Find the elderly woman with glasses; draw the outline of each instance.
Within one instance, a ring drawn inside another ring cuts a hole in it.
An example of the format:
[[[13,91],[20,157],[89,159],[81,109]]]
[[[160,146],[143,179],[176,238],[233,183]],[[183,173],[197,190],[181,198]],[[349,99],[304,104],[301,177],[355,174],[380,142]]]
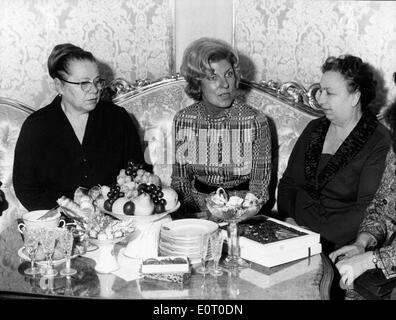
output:
[[[211,38],[200,38],[189,45],[184,54],[180,71],[187,81],[186,92],[189,97],[193,98],[196,102],[176,114],[173,121],[175,138],[175,161],[173,168],[171,185],[178,192],[182,205],[179,214],[184,216],[199,212],[206,211],[205,198],[219,187],[232,191],[236,191],[242,195],[248,191],[265,202],[269,199],[268,189],[271,170],[271,136],[267,118],[263,113],[240,100],[237,96],[237,89],[240,77],[239,72],[239,57],[235,50],[228,44],[220,40]]]
[[[121,169],[126,167],[128,160],[144,164],[144,158],[137,129],[126,110],[109,102],[101,101],[101,94],[106,82],[100,77],[98,63],[92,53],[67,42],[54,47],[48,59],[48,69],[58,94],[51,103],[30,115],[23,124],[16,146],[13,173],[13,183],[17,197],[28,210],[49,209],[56,205],[56,200],[63,195],[72,198],[75,190],[78,186],[89,188],[98,184],[110,185]]]

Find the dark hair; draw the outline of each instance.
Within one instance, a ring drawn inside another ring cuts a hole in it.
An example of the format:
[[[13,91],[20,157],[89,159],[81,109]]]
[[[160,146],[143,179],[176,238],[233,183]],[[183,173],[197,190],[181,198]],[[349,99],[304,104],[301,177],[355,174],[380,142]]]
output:
[[[352,93],[358,90],[360,91],[360,99],[362,111],[366,111],[369,104],[376,96],[376,87],[377,83],[374,79],[373,72],[369,64],[363,62],[361,58],[351,55],[342,55],[339,57],[328,57],[322,67],[322,72],[331,71],[339,72],[344,77],[348,84],[348,91]]]
[[[68,74],[69,65],[71,61],[76,60],[87,60],[96,63],[96,60],[92,53],[72,44],[68,43],[59,44],[54,47],[48,59],[47,64],[49,73],[52,78],[62,78],[62,73]]]
[[[210,64],[224,59],[232,65],[235,73],[237,84],[238,84],[240,78],[239,67],[239,58],[237,52],[227,42],[217,39],[203,37],[191,43],[184,52],[182,62],[180,69],[180,72],[187,82],[187,86],[185,87],[185,91],[188,96],[198,101],[202,100],[201,81],[213,72]]]

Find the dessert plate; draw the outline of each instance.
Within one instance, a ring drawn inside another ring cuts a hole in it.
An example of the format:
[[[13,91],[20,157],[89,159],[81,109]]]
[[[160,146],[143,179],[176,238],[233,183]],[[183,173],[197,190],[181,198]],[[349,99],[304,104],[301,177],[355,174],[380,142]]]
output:
[[[176,220],[166,223],[161,226],[161,233],[167,236],[174,238],[178,238],[199,236],[203,234],[212,233],[218,229],[218,224],[214,222],[208,220],[196,219],[179,219],[181,220]]]

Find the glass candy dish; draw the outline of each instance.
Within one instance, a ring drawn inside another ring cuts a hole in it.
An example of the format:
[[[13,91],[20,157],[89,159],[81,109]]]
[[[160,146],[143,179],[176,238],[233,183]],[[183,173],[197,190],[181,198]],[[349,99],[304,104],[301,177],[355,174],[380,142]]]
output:
[[[227,232],[228,240],[227,242],[228,246],[228,254],[224,261],[224,265],[228,268],[244,268],[249,266],[249,263],[242,259],[239,254],[238,231],[238,222],[246,219],[252,217],[257,214],[261,207],[262,201],[252,194],[246,191],[232,191],[228,193],[221,187],[209,195],[206,199],[206,205],[210,213],[215,217],[223,221],[228,222]]]

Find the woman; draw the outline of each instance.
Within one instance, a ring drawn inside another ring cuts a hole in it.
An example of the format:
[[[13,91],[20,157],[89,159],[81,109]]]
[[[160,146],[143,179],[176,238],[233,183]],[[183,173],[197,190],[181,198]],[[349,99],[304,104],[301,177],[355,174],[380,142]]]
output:
[[[321,68],[323,73],[318,94],[318,101],[326,115],[310,122],[299,138],[290,156],[288,165],[278,185],[278,209],[281,216],[291,223],[306,227],[320,234],[323,251],[328,253],[352,241],[364,216],[364,212],[378,188],[385,165],[385,158],[390,146],[390,136],[388,131],[368,109],[368,105],[375,97],[375,82],[368,65],[359,58],[351,55],[337,57],[329,57]]]
[[[390,126],[393,138],[393,150],[390,150],[386,161],[387,165],[383,174],[380,186],[366,212],[366,216],[360,226],[358,235],[354,243],[343,247],[331,253],[330,257],[333,262],[339,261],[335,264],[341,276],[342,282],[347,285],[351,285],[355,279],[367,270],[377,268],[381,269],[387,280],[396,276],[396,214],[395,210],[396,202],[396,157],[394,152],[396,140],[396,100],[389,109],[386,117]],[[394,78],[396,84],[396,72]]]
[[[56,200],[63,195],[72,198],[75,190],[79,186],[88,188],[98,184],[111,184],[121,168],[125,168],[129,159],[133,160],[137,163],[143,163],[143,156],[137,130],[125,109],[100,99],[105,82],[100,76],[97,61],[91,53],[71,44],[67,43],[55,46],[48,59],[49,74],[53,78],[58,95],[49,105],[36,111],[26,119],[22,127],[16,146],[13,173],[13,182],[16,194],[20,201],[28,210],[49,209],[56,205]]]
[[[205,198],[219,187],[229,190],[238,190],[242,193],[249,191],[265,202],[269,199],[268,190],[271,161],[271,140],[269,126],[265,115],[252,107],[245,104],[236,98],[236,92],[240,78],[239,71],[239,57],[230,45],[220,40],[209,38],[202,38],[195,41],[185,50],[181,67],[181,72],[187,82],[186,93],[197,102],[180,111],[175,115],[173,123],[175,138],[175,161],[173,168],[171,185],[178,193],[183,205],[182,212],[194,213],[200,211],[206,211]]]

